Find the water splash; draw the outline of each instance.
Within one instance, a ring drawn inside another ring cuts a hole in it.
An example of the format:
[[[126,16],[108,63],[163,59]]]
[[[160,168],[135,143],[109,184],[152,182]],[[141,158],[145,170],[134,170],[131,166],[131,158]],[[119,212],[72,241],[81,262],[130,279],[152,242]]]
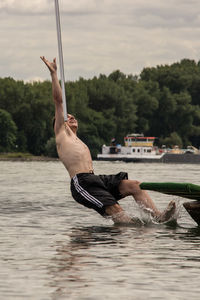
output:
[[[137,226],[143,226],[145,224],[141,217],[132,216],[126,212],[122,211],[117,213],[112,216],[106,216],[107,221],[108,220],[112,220],[113,221],[115,225],[123,225],[128,226],[126,225]]]
[[[166,221],[161,222],[152,216],[153,212],[152,209],[140,206],[137,206],[137,211],[139,214],[139,219],[144,225],[155,224],[165,224],[172,223],[177,224],[177,220],[179,219],[181,215],[182,205],[179,196],[178,198],[177,196],[172,199],[175,202],[176,206],[176,207],[174,211],[168,220]],[[135,218],[134,216],[133,218]]]
[[[148,213],[149,221],[154,224],[168,224],[170,223],[177,224],[177,221],[180,217],[180,215],[182,207],[180,200],[178,197],[174,197],[172,200],[174,203],[175,201],[175,209],[172,213],[170,217],[166,220],[165,221],[161,221],[156,218],[154,218],[150,212]]]

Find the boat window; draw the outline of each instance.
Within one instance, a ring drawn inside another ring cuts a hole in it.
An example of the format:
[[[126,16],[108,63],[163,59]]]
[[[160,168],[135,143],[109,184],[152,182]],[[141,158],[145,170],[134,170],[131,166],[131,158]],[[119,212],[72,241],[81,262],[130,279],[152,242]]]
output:
[[[135,149],[132,149],[132,152],[135,152]]]
[[[137,152],[140,152],[140,149],[138,149]]]
[[[147,152],[150,153],[151,153],[151,149],[148,149]]]

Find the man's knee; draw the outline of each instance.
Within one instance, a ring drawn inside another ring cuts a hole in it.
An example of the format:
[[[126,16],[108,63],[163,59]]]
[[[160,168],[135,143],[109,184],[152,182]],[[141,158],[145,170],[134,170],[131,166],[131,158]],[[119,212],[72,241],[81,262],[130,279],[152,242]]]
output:
[[[121,194],[121,195],[125,197],[125,196],[137,194],[137,193],[141,192],[140,185],[141,182],[140,182],[136,180],[122,180],[120,183],[119,187],[119,191]]]

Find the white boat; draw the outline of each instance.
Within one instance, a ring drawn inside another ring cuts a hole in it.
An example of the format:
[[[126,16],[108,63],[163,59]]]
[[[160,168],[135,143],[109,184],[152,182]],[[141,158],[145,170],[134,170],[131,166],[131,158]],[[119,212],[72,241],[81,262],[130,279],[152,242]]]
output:
[[[160,149],[154,146],[154,144],[156,137],[146,137],[142,134],[128,134],[124,139],[124,146],[117,144],[113,141],[112,141],[110,146],[102,145],[102,153],[97,155],[97,160],[117,161],[117,160],[121,161],[130,162],[151,162],[174,163],[181,163],[200,164],[200,151],[192,146],[187,147],[187,149],[181,149],[177,146],[175,146],[171,149],[167,149],[163,146],[164,147]]]
[[[128,134],[124,139],[124,147],[119,144],[115,144],[113,140],[110,146],[103,145],[102,148],[102,153],[97,155],[98,160],[115,160],[132,161],[155,160],[159,160],[164,154],[164,152],[158,150],[158,148],[154,146],[155,137],[146,137],[145,138],[143,134]]]

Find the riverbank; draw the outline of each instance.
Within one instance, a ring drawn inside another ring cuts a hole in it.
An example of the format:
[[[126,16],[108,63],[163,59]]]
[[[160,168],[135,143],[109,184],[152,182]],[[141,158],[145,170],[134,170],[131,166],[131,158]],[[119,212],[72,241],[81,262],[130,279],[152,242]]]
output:
[[[24,153],[18,152],[20,153],[0,153],[0,161],[57,161],[60,159],[51,157],[43,156],[34,156],[29,153]]]

